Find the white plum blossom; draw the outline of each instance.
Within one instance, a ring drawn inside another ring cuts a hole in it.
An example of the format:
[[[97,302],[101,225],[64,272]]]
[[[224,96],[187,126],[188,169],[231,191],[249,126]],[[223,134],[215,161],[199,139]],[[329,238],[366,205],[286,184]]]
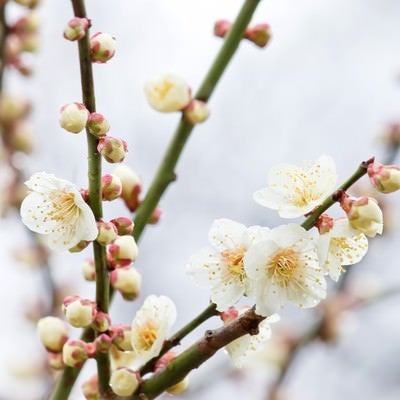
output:
[[[33,175],[25,184],[29,188],[30,192],[22,203],[20,211],[23,223],[31,230],[44,236],[49,246],[53,249],[69,249],[73,247],[81,241],[92,241],[97,237],[98,231],[95,219],[93,213],[90,208],[83,199],[81,194],[73,184],[65,180],[57,178],[52,174],[41,172]]]
[[[252,295],[255,299],[256,307],[256,313],[263,316],[268,316],[282,308],[289,301],[294,303],[300,307],[308,308],[317,305],[326,295],[326,282],[324,276],[324,272],[319,263],[315,241],[305,229],[295,224],[280,226],[271,230],[268,239],[259,242],[251,246],[244,257],[244,267],[248,277],[252,282]]]
[[[279,314],[274,314],[269,317],[265,318],[258,326],[258,333],[254,335],[247,334],[235,340],[228,344],[225,348],[232,360],[234,365],[238,368],[242,367],[248,357],[253,355],[261,350],[265,346],[266,342],[270,339],[271,335],[271,331],[270,324],[276,322],[280,320]],[[247,311],[245,308],[240,314]]]
[[[351,228],[347,219],[348,218],[341,218],[334,221],[334,225],[330,231],[319,236],[318,245],[318,249],[320,264],[334,281],[338,281],[341,274],[344,270],[341,266],[352,265],[361,261],[368,249],[368,241],[365,235]]]
[[[134,368],[139,367],[154,357],[159,355],[171,327],[174,323],[176,319],[176,308],[172,300],[165,296],[161,296],[149,295],[142,306],[138,311],[132,323],[131,332],[131,341],[134,358]]]
[[[211,301],[215,303],[219,311],[223,311],[238,302],[242,296],[246,294],[250,290],[249,283],[244,269],[243,260],[247,250],[256,241],[264,239],[268,233],[270,229],[257,226],[247,228],[244,225],[228,219],[219,219],[214,221],[209,232],[209,240],[212,246],[202,249],[191,257],[187,265],[187,272],[196,283],[211,289]]]
[[[279,215],[283,218],[295,218],[304,215],[308,213],[321,204],[326,197],[331,194],[335,186],[337,177],[335,165],[333,159],[323,154],[314,164],[307,164],[303,167],[299,167],[291,164],[283,164],[272,169],[269,174],[268,181],[268,187],[259,190],[254,193],[254,200],[261,205],[278,211]]]

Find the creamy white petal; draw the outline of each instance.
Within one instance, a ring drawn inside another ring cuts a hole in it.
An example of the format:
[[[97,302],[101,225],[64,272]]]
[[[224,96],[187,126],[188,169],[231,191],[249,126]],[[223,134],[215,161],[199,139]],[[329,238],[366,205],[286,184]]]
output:
[[[279,249],[278,244],[272,240],[266,240],[257,243],[251,246],[248,250],[244,258],[244,266],[246,273],[249,278],[255,279],[264,278],[266,275],[266,271],[267,261],[270,256]]]
[[[201,250],[197,253],[191,256],[186,266],[186,271],[189,276],[199,285],[208,287],[213,286],[215,281],[220,274],[222,259],[221,261],[220,253],[210,247],[206,247]]]
[[[224,311],[235,304],[240,300],[243,295],[245,291],[245,286],[239,279],[233,279],[227,282],[222,281],[218,285],[211,288],[211,300],[216,304],[219,311]]]
[[[281,225],[271,230],[271,239],[275,241],[282,248],[291,246],[297,242],[304,239],[309,241],[310,235],[304,228],[297,224],[289,224],[285,225]]]
[[[209,232],[209,240],[212,245],[218,250],[223,251],[228,249],[232,249],[240,245],[242,237],[247,228],[244,225],[236,222],[229,219],[216,219],[213,223]]]

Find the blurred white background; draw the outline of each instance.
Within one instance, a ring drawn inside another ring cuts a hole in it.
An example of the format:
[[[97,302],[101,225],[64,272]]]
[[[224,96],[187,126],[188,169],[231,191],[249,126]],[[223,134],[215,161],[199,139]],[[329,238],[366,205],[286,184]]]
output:
[[[179,316],[176,327],[187,321],[207,304],[209,292],[195,286],[184,274],[185,263],[193,252],[207,244],[207,233],[213,218],[226,217],[248,224],[280,224],[275,212],[264,209],[253,202],[251,193],[266,184],[268,169],[280,162],[297,163],[326,153],[334,157],[341,180],[346,178],[363,159],[382,154],[377,137],[388,123],[400,119],[400,2],[396,0],[263,0],[252,22],[269,22],[274,38],[264,51],[244,41],[210,101],[211,118],[195,129],[177,169],[178,180],[168,190],[161,203],[165,216],[157,226],[148,227],[140,246],[140,255],[136,264],[145,279],[140,301],[126,304],[118,296],[112,308],[113,322],[130,322],[142,299],[149,293],[169,295],[177,304]],[[196,89],[222,42],[211,34],[216,19],[234,19],[242,0],[112,0],[87,0],[87,10],[93,24],[92,32],[105,31],[116,37],[118,44],[116,56],[106,65],[94,65],[97,107],[111,122],[111,134],[126,139],[130,145],[126,163],[138,171],[146,189],[180,116],[155,113],[147,104],[143,94],[143,85],[148,78],[167,72],[180,74]],[[298,359],[288,389],[294,400],[398,399],[400,395],[400,338],[399,300],[394,298],[357,314],[355,328],[335,347],[313,346]],[[41,21],[41,51],[34,59],[36,73],[32,79],[25,79],[11,72],[6,75],[6,89],[30,97],[35,105],[32,121],[36,130],[36,149],[33,158],[22,160],[29,173],[43,170],[85,186],[86,180],[86,144],[84,135],[69,135],[58,126],[58,110],[63,104],[81,100],[76,44],[62,39],[63,28],[72,15],[70,1],[44,0],[39,10]],[[0,397],[5,400],[33,399],[41,387],[30,381],[17,381],[9,372],[10,364],[29,363],[39,358],[39,346],[33,327],[23,319],[22,312],[43,290],[38,272],[17,264],[10,254],[30,241],[15,215],[0,222],[0,272],[1,331],[0,352]],[[256,368],[246,380],[211,380],[222,363],[227,370],[230,361],[221,353],[216,359],[191,374],[192,390],[183,395],[185,399],[265,399],[268,369]],[[398,211],[395,207],[392,218],[395,229],[383,239],[375,240],[365,261],[355,268],[376,274],[383,283],[400,284],[398,269]],[[91,255],[89,251],[79,254],[59,253],[52,257],[53,270],[58,282],[70,285],[74,293],[92,297],[95,288],[81,279],[81,261]],[[106,218],[126,214],[121,204],[105,204]],[[391,195],[390,202],[399,205],[400,195]],[[82,399],[78,389],[70,399]],[[112,166],[105,164],[105,171],[112,172]],[[201,329],[190,340],[199,336]]]

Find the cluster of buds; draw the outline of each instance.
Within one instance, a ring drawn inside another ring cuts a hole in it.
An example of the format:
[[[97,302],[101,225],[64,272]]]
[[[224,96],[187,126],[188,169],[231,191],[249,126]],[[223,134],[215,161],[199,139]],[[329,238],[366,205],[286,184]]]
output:
[[[271,33],[270,26],[266,23],[260,23],[253,26],[246,28],[243,37],[253,43],[257,46],[262,48],[267,46],[271,38]],[[218,37],[224,38],[230,30],[232,25],[230,21],[224,20],[217,20],[214,25],[214,35]]]

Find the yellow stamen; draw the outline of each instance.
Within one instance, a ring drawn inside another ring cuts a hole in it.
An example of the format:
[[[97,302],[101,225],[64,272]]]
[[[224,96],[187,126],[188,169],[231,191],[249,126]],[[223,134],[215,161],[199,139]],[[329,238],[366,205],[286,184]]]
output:
[[[297,272],[300,265],[298,253],[292,249],[288,249],[278,250],[272,257],[267,266],[267,272],[268,278],[273,279],[279,286],[283,287],[287,287],[289,283],[293,278]]]

